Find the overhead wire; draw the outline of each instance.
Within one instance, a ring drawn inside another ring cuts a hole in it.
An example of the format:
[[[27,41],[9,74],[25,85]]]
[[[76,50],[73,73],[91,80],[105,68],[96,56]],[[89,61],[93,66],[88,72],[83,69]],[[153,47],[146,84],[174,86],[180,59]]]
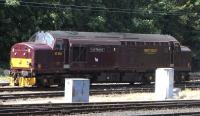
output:
[[[184,15],[199,15],[199,13],[188,12],[174,11],[176,10],[166,11],[155,11],[143,10],[129,9],[113,8],[100,7],[86,6],[72,5],[56,4],[47,3],[41,2],[29,2],[19,1],[20,5],[18,6],[29,7],[43,8],[52,9],[62,9],[60,10],[64,9],[75,10],[94,11],[99,12],[101,11],[115,13],[123,13],[132,14],[130,13],[138,14],[155,15],[179,15],[177,16]],[[0,0],[0,5],[5,5],[6,1],[4,0]]]
[[[115,8],[99,7],[90,6],[68,5],[60,4],[56,4],[41,2],[31,2],[19,1],[19,6],[25,7],[42,8],[50,9],[54,9],[67,10],[65,9],[72,10],[76,10],[81,11],[79,10],[87,11],[102,12],[100,11],[112,13],[118,13],[133,14],[137,14],[154,15],[175,15],[173,16],[189,15],[200,16],[200,13],[189,12],[177,11],[173,10],[169,11],[151,11],[145,10],[129,9]],[[0,5],[6,5],[6,1],[4,0],[0,0]],[[194,31],[197,32],[199,32],[199,30]]]
[[[63,9],[76,10],[93,11],[99,12],[102,11],[113,13],[121,13],[132,14],[130,13],[138,14],[155,15],[173,15],[177,16],[194,14],[199,16],[200,14],[198,13],[186,12],[182,12],[178,11],[180,12],[174,11],[172,10],[171,12],[167,11],[169,12],[161,11],[151,11],[143,10],[129,9],[113,8],[100,7],[86,6],[70,5],[54,4],[47,3],[41,2],[28,2],[20,1],[20,5],[18,6],[29,7],[41,8],[54,9],[58,9],[65,10]],[[6,0],[0,0],[0,5],[5,5]],[[199,32],[199,30],[196,31]]]

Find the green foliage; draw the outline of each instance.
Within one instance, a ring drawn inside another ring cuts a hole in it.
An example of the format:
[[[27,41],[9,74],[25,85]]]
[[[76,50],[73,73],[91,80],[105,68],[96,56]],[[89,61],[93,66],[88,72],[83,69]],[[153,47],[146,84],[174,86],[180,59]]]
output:
[[[16,0],[7,0],[4,2],[0,2],[0,46],[1,52],[0,61],[9,62],[9,52],[12,45],[18,42],[27,41],[31,35],[37,31],[42,30],[63,30],[86,31],[116,32],[148,33],[158,33],[169,34],[176,37],[180,41],[185,45],[190,47],[193,51],[193,58],[195,63],[200,61],[200,51],[199,47],[200,41],[200,0],[141,0],[137,1],[133,0],[65,0],[28,0],[24,1]]]
[[[90,18],[89,23],[88,21],[88,26],[91,30],[92,31],[104,31],[105,29],[105,25],[106,21],[104,17],[100,16],[98,16]]]
[[[20,4],[21,3],[17,0],[6,0],[6,3],[5,4],[9,6],[19,6]]]

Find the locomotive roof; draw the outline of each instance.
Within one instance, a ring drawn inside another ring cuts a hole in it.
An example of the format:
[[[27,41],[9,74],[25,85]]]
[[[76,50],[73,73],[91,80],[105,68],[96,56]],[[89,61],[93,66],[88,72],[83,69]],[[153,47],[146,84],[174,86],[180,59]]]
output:
[[[111,32],[107,33],[99,32],[84,32],[66,31],[48,31],[55,39],[59,38],[60,39],[76,39],[81,40],[79,39],[94,40],[103,40],[103,39],[112,41],[116,40],[123,41],[130,41],[147,42],[167,42],[171,41],[178,42],[175,38],[169,35],[155,34],[141,34],[127,33],[123,33]]]

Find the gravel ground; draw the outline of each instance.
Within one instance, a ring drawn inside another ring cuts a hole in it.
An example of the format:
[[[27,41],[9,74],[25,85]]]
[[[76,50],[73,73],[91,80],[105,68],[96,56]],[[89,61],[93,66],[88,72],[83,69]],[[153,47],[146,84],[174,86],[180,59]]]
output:
[[[132,93],[128,94],[119,94],[101,95],[96,95],[90,96],[89,101],[90,102],[106,102],[125,101],[152,101],[156,100],[155,98],[155,94],[153,93]],[[124,111],[106,112],[98,113],[84,114],[80,114],[80,116],[94,116],[92,115],[99,116],[130,116],[137,115],[158,114],[179,112],[200,111],[200,108],[190,108],[184,109],[184,108],[182,109],[169,109],[151,110],[138,110]],[[34,98],[36,99],[29,98],[24,99],[8,100],[4,101],[0,100],[0,104],[25,104],[44,103],[65,103],[64,101],[64,97],[56,97],[52,98]],[[172,99],[179,99],[181,100],[186,99],[184,100],[191,99],[200,99],[200,90],[192,90],[186,89],[188,90],[181,91],[178,96],[176,96]]]
[[[152,101],[156,100],[155,98],[155,94],[153,93],[131,93],[129,94],[119,94],[101,95],[93,95],[89,97],[89,102],[110,102],[127,101]],[[39,103],[63,103],[65,102],[64,97],[56,97],[52,98],[28,98],[12,100],[8,100],[4,101],[0,100],[0,104],[22,104]],[[200,99],[200,90],[191,90],[187,89],[189,90],[185,90],[179,93],[179,95],[174,97],[173,99],[187,100],[192,99]]]
[[[171,113],[186,112],[193,112],[191,111],[195,112],[200,111],[200,108],[185,108],[181,109],[170,109],[154,110],[139,110],[125,111],[119,112],[121,111],[111,112],[96,113],[84,114],[80,114],[75,116],[95,116],[93,115],[98,116],[131,116],[146,115],[151,115],[160,114]]]
[[[154,97],[154,93],[134,93],[130,94],[119,94],[103,95],[94,95],[89,97],[89,102],[109,102],[126,101],[148,101],[155,100]],[[0,104],[22,104],[39,103],[65,103],[64,97],[56,97],[52,98],[31,98],[17,99],[2,101],[0,99]]]

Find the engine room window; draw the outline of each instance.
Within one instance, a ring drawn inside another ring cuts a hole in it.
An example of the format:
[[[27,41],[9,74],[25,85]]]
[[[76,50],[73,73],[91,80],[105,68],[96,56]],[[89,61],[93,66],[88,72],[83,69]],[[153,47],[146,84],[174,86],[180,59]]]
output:
[[[169,43],[167,42],[161,42],[161,46],[169,46]]]
[[[139,46],[143,46],[144,44],[144,42],[137,42],[135,43]]]
[[[131,42],[131,45],[134,46],[136,45],[136,42]]]
[[[86,48],[84,47],[73,47],[73,61],[80,61],[78,62],[82,61],[86,61]]]
[[[127,46],[131,46],[131,42],[127,42]]]
[[[155,45],[154,44],[153,42],[146,42],[146,45],[151,46]]]
[[[126,42],[122,41],[121,44],[123,46],[127,45],[126,44]]]
[[[154,42],[155,47],[156,46],[159,46],[161,44],[158,42]]]

